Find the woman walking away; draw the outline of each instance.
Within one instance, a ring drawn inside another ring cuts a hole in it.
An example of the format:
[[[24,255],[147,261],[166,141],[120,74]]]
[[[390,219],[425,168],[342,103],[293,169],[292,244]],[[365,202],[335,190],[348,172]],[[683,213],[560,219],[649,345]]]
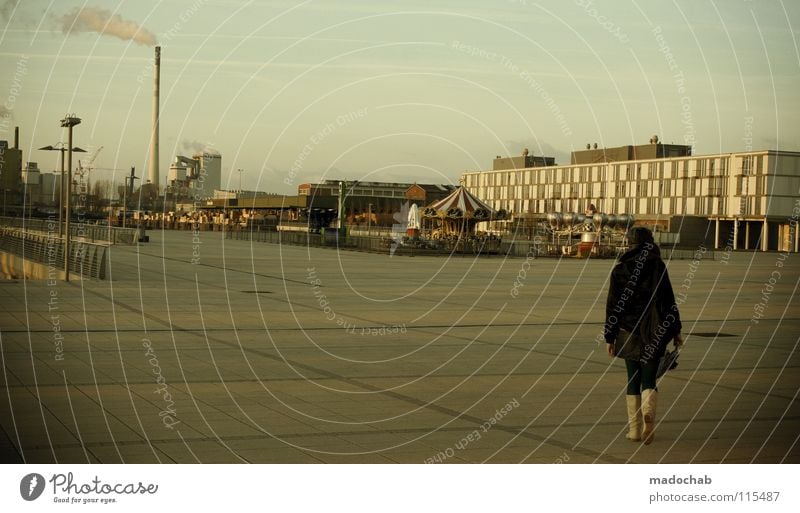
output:
[[[656,381],[659,361],[671,339],[677,348],[683,344],[680,316],[666,267],[660,256],[660,250],[654,241],[652,231],[643,227],[635,227],[628,232],[630,248],[621,257],[611,273],[604,332],[608,354],[625,359],[628,380],[626,398],[629,431],[625,438],[650,444],[653,440],[656,417],[657,395]]]

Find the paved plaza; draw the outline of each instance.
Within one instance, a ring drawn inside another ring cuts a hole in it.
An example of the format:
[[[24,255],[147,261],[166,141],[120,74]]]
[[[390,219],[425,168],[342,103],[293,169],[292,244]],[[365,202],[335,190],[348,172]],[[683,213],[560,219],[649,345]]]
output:
[[[112,247],[108,281],[16,281],[0,282],[0,339],[4,381],[0,412],[0,451],[4,462],[52,463],[238,463],[478,463],[697,463],[800,462],[800,378],[798,358],[800,254],[717,252],[715,259],[671,261],[668,268],[681,305],[686,343],[679,366],[661,381],[656,441],[648,447],[625,440],[625,366],[607,357],[604,344],[599,344],[611,260],[537,259],[490,257],[406,257],[223,239],[220,232],[150,232],[149,244]]]

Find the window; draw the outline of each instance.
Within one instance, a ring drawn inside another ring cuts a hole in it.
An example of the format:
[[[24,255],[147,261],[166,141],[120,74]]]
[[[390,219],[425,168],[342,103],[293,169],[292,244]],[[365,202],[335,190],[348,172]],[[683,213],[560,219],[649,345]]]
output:
[[[709,181],[709,186],[708,195],[714,197],[718,197],[722,195],[723,191],[723,181],[721,177],[714,177]]]
[[[746,156],[742,158],[742,175],[748,175],[752,174],[753,161],[752,163],[753,157],[751,156]]]

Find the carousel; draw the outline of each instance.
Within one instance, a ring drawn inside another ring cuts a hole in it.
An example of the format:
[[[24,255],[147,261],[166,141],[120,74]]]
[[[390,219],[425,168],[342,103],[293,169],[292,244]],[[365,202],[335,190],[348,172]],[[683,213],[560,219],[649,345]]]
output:
[[[426,207],[422,213],[423,229],[431,240],[449,241],[452,250],[473,252],[487,249],[487,244],[499,247],[500,239],[494,235],[476,232],[479,223],[508,219],[508,213],[503,210],[495,210],[479,199],[462,186],[453,191],[449,196]]]

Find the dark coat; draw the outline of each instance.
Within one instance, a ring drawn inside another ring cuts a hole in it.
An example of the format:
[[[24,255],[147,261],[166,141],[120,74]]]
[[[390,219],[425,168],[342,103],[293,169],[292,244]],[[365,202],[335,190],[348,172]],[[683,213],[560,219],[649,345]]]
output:
[[[645,363],[659,359],[664,353],[668,344],[681,330],[680,316],[666,267],[660,256],[658,246],[654,244],[642,244],[631,249],[622,255],[611,273],[609,293],[607,300],[604,334],[606,342],[614,343],[621,327],[632,332],[644,333],[648,335],[642,348],[640,362]],[[656,326],[651,325],[648,307],[653,303],[658,310],[658,321]]]

